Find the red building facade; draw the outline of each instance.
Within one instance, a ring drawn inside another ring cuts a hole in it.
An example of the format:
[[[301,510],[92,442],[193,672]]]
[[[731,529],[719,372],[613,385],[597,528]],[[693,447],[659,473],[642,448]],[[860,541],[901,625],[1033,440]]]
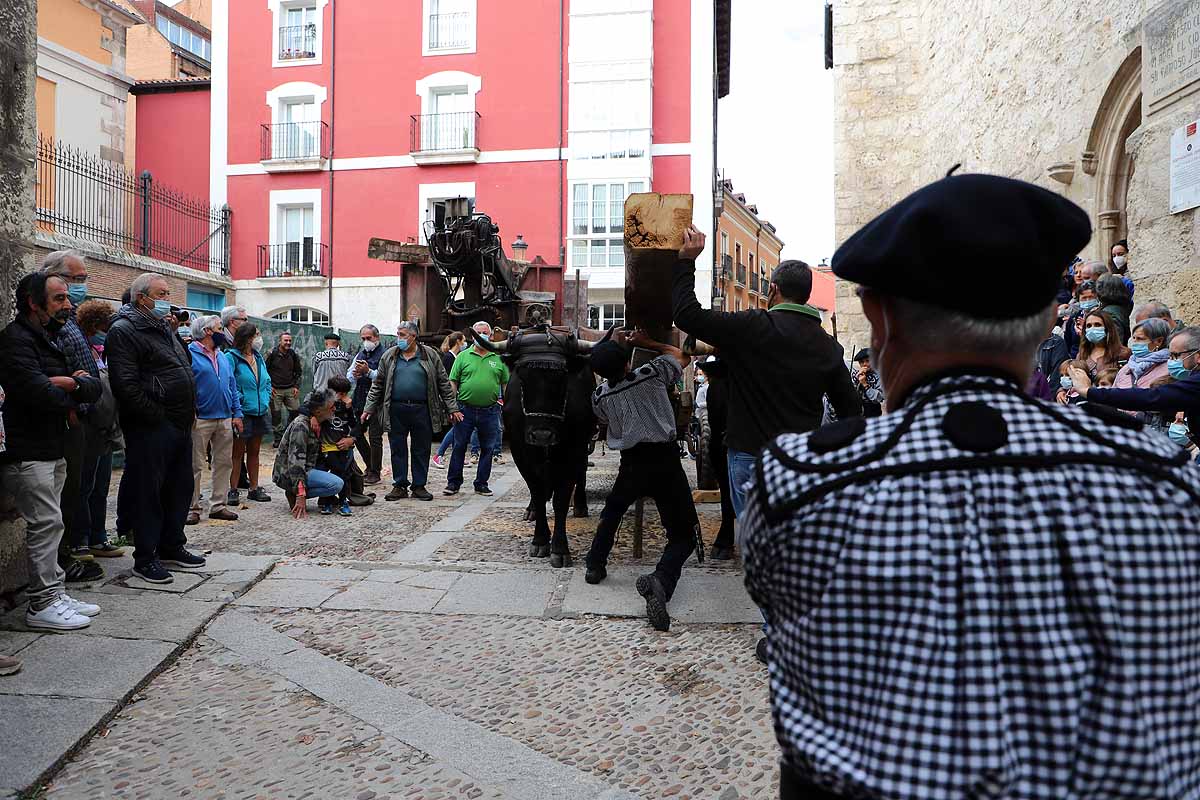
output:
[[[507,244],[523,236],[530,256],[580,269],[588,279],[593,321],[603,327],[624,320],[621,204],[634,191],[691,192],[696,196],[695,217],[704,227],[712,216],[713,0],[355,0],[215,0],[213,14],[210,200],[233,207],[232,269],[239,302],[254,314],[333,324],[350,328],[369,322],[388,329],[402,318],[399,265],[366,258],[370,237],[422,242],[424,222],[437,219],[446,200],[464,196],[497,223]],[[698,294],[711,294],[711,256],[701,261]]]

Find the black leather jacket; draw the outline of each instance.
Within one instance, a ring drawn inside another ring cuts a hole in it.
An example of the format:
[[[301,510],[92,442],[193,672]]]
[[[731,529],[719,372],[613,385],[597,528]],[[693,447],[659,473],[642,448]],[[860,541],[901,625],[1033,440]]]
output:
[[[108,333],[105,350],[112,389],[117,402],[122,427],[168,422],[188,431],[196,418],[196,390],[190,357],[182,343],[165,324],[149,317],[127,304],[119,312]]]

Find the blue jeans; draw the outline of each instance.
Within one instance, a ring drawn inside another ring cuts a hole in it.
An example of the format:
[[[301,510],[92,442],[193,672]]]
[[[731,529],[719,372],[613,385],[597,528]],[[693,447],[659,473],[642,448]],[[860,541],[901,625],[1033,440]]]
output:
[[[442,457],[449,448],[453,445],[454,439],[454,430],[453,426],[445,435],[438,449],[437,456]],[[472,434],[470,444],[471,451],[473,455],[478,455],[480,448],[477,429]]]
[[[336,497],[341,491],[345,482],[340,477],[324,470],[310,469],[305,476],[306,496],[319,498]]]
[[[495,443],[498,437],[500,410],[499,404],[481,408],[464,405],[459,408],[465,418],[454,427],[454,448],[449,468],[447,487],[453,489],[459,489],[464,481],[463,472],[466,455],[472,433],[478,431],[481,448],[480,459],[474,484],[476,490],[487,487],[490,476]]]
[[[409,488],[409,454],[408,440],[411,435],[412,487],[425,487],[427,480],[433,431],[429,410],[427,404],[408,404],[394,401],[390,407],[390,429],[388,434],[391,451],[391,462],[394,487]]]
[[[745,485],[752,480],[756,457],[748,453],[731,449],[727,450],[727,459],[731,499],[735,517],[740,518],[745,505],[746,496]]]

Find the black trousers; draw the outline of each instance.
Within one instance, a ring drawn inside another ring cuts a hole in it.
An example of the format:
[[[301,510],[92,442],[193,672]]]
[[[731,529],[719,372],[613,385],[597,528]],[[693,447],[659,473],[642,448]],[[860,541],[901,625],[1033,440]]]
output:
[[[334,452],[322,453],[318,463],[318,469],[323,469],[343,479],[343,487],[337,498],[340,502],[347,500],[352,492],[352,482],[355,464],[353,450],[347,450]],[[334,498],[320,498],[319,504],[334,505]]]
[[[710,437],[708,458],[717,480],[720,491],[722,522],[713,547],[733,548],[734,540],[736,518],[734,512],[730,487],[725,439],[725,427],[723,419],[720,427],[712,426],[710,417]]]
[[[60,495],[60,506],[64,529],[64,535],[60,541],[59,552],[60,562],[70,557],[70,552],[79,506],[81,502],[81,477],[85,468],[85,461],[87,454],[86,433],[82,422],[73,427],[68,427],[64,440],[64,453],[67,470],[66,480]],[[91,464],[91,469],[94,474],[96,464],[94,459]]]
[[[826,790],[812,785],[797,775],[786,765],[781,765],[780,790],[780,800],[841,800],[841,796],[832,793]]]
[[[135,545],[134,560],[136,565],[142,565],[184,547],[186,540],[184,526],[191,502],[193,486],[191,433],[165,421],[158,423],[132,425],[125,428],[126,464],[121,489],[129,492],[129,516],[133,529]]]
[[[366,468],[366,474],[377,476],[381,473],[383,456],[383,434],[382,415],[377,413],[370,418],[356,439],[356,448],[361,455]],[[355,413],[361,415],[361,409]]]
[[[613,545],[616,531],[625,513],[639,498],[648,497],[654,501],[666,531],[667,544],[655,570],[669,599],[673,594],[685,562],[694,549],[699,525],[690,487],[680,459],[676,441],[661,443],[643,443],[622,451],[618,475],[601,513],[598,527],[586,560],[588,567],[605,567]]]

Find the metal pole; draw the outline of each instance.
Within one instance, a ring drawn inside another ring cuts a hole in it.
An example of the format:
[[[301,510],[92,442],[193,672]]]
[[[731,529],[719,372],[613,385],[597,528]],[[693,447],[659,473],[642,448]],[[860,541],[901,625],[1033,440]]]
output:
[[[148,256],[151,252],[151,205],[152,177],[150,172],[147,170],[140,173],[142,216],[141,254]]]
[[[581,269],[577,267],[575,275],[575,328],[577,332],[580,327],[580,309],[581,277]]]

